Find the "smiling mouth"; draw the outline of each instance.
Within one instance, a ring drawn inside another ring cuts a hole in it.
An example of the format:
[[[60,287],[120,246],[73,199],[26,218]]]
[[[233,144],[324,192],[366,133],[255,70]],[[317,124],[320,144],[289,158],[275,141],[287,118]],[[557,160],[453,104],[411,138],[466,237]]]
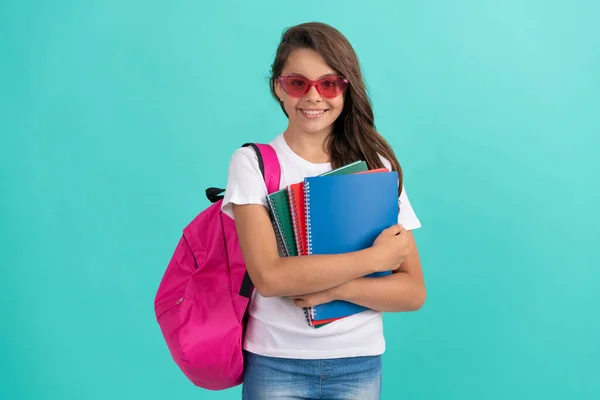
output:
[[[316,110],[300,109],[301,112],[305,117],[310,118],[317,118],[321,116],[327,111],[326,109]]]

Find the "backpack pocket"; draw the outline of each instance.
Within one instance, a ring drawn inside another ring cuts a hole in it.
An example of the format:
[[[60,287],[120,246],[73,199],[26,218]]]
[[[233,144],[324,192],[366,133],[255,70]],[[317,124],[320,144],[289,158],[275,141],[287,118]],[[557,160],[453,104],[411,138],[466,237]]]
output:
[[[175,298],[167,300],[161,303],[156,306],[155,311],[157,319],[161,317],[164,313],[177,306],[184,300],[184,299],[185,298],[180,296]]]

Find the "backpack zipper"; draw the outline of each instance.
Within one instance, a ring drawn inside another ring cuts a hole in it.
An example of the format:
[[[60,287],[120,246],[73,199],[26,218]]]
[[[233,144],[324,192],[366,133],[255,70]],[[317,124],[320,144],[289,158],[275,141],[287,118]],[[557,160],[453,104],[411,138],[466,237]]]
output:
[[[170,302],[170,301],[166,303],[162,303],[161,307],[162,309],[161,308],[160,314],[157,315],[157,318],[159,318],[166,312],[179,305],[184,299],[184,297],[182,297],[173,303]],[[164,308],[162,308],[163,307],[164,305]]]

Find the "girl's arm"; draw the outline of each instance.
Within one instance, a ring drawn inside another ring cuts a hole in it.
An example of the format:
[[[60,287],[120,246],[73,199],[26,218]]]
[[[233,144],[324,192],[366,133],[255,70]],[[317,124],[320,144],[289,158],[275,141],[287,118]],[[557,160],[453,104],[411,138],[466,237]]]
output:
[[[412,233],[408,232],[412,249],[400,266],[393,274],[382,277],[361,277],[324,291],[295,297],[295,303],[300,307],[309,307],[335,300],[344,300],[383,312],[391,312],[412,311],[420,309],[425,302],[426,292],[419,255]]]
[[[233,204],[233,211],[237,232],[242,252],[248,273],[255,287],[261,295],[266,297],[277,296],[294,296],[304,293],[310,293],[327,290],[368,274],[375,272],[395,269],[397,265],[401,264],[408,251],[403,243],[407,241],[407,232],[396,225],[385,230],[371,248],[351,253],[328,255],[316,255],[292,257],[280,257],[277,250],[277,242],[267,209],[262,204],[237,205]]]

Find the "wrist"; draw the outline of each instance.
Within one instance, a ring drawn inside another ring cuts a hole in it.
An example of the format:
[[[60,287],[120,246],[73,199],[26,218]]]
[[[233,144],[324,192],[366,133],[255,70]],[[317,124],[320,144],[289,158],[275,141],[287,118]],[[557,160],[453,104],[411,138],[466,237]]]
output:
[[[346,284],[347,283],[343,283],[343,284],[333,287],[328,290],[329,294],[329,301],[342,300],[343,300],[343,288]]]
[[[382,255],[380,251],[374,247],[371,247],[366,250],[365,265],[367,269],[365,275],[380,272],[386,270],[387,265],[385,259]]]
[[[352,293],[356,285],[356,280],[362,278],[358,278],[344,283],[331,289],[331,294],[332,300],[336,300],[349,301],[353,297]]]

